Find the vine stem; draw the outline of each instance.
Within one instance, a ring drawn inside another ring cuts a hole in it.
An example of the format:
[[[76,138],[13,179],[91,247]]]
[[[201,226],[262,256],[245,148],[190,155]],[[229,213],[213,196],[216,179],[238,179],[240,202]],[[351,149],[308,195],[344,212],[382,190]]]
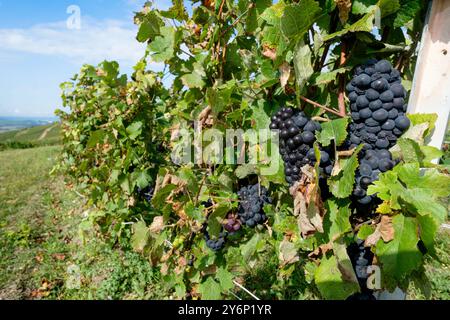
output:
[[[238,23],[239,23],[241,19],[245,16],[254,5],[252,4],[250,4],[248,8],[240,16],[236,18],[236,20],[221,33],[221,37],[223,36],[232,28]]]
[[[340,112],[322,105],[305,97],[300,95],[300,99],[314,106],[322,109],[326,111],[341,117],[346,117],[345,110],[344,109],[344,114],[341,114]]]
[[[340,76],[339,74],[339,90],[338,97],[339,113],[342,117],[346,115],[345,100],[345,74],[341,74]],[[347,43],[344,41],[342,41],[340,60],[340,67],[342,67],[346,64],[347,60]]]
[[[225,0],[222,0],[219,10],[218,15],[221,20],[221,14],[222,16],[223,9],[225,2]]]

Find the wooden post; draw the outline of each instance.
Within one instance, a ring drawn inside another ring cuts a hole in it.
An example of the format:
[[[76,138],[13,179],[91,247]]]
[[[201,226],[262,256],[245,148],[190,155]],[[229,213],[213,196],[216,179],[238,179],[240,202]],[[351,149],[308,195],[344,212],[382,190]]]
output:
[[[428,144],[441,149],[447,128],[450,111],[450,1],[446,0],[433,0],[427,19],[423,33],[410,97],[408,109],[408,113],[436,113],[438,116],[436,127]]]

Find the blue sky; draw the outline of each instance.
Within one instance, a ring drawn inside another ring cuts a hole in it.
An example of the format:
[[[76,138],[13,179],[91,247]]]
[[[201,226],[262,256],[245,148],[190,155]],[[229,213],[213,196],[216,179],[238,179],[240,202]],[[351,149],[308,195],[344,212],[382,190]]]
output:
[[[133,12],[140,10],[146,0],[33,0],[0,0],[0,116],[52,116],[55,109],[61,106],[59,84],[77,73],[83,63],[97,64],[105,59],[115,60],[120,63],[122,72],[130,74],[133,64],[144,54],[145,48],[135,40],[136,28],[133,24]],[[67,27],[67,19],[72,15],[66,11],[70,5],[79,6],[81,13],[81,29],[71,29]],[[161,10],[170,7],[170,0],[155,0],[156,4]],[[158,71],[163,66],[153,63],[152,68]]]

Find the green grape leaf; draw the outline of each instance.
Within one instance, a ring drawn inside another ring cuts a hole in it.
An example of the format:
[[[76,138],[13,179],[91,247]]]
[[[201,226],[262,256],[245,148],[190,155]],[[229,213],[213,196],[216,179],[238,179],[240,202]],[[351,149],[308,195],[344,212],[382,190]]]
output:
[[[388,280],[401,280],[418,268],[422,262],[422,255],[417,246],[419,240],[418,233],[418,224],[416,219],[399,214],[392,218],[392,223],[395,231],[393,240],[387,243],[380,239],[375,246],[375,251],[378,258],[382,265],[382,271],[384,276]],[[389,279],[391,277],[394,279]]]
[[[182,0],[172,0],[173,6],[167,11],[162,11],[160,12],[163,17],[171,19],[176,19],[180,21],[187,20],[189,17],[184,5],[184,1]]]
[[[375,229],[374,227],[370,225],[365,224],[363,225],[362,225],[358,232],[357,237],[362,240],[366,240],[370,235],[374,233]]]
[[[418,163],[422,164],[424,159],[425,159],[425,156],[421,150],[420,145],[415,141],[411,139],[405,138],[400,138],[397,143],[397,144],[400,148],[400,157],[404,162],[409,163]]]
[[[337,80],[338,75],[345,73],[351,70],[351,68],[349,67],[343,67],[330,71],[331,72],[320,73],[316,73],[312,76],[311,83],[315,85],[319,85],[328,84]]]
[[[135,140],[140,136],[142,132],[143,124],[141,121],[138,121],[133,123],[126,128],[126,131],[129,136],[129,137],[131,140]]]
[[[219,282],[222,289],[226,291],[231,289],[234,288],[233,277],[232,273],[230,273],[226,268],[220,267],[222,268],[219,268],[216,274],[216,278]]]
[[[252,112],[253,112],[252,119],[255,123],[254,127],[253,125],[252,127],[256,130],[264,129],[269,127],[271,121],[269,116],[265,111],[264,109],[265,105],[264,101],[258,99],[258,103],[251,106]]]
[[[284,8],[284,13],[281,22],[281,28],[285,36],[289,38],[300,37],[307,32],[314,22],[321,10],[319,5],[316,1],[312,0],[300,0],[298,4],[294,4],[288,5]]]
[[[215,209],[208,218],[208,231],[211,236],[218,236],[222,229],[222,225],[221,222],[225,217],[231,208],[231,202],[223,202],[216,208]]]
[[[424,133],[422,137],[423,138],[427,138],[435,128],[435,124],[437,120],[438,116],[436,113],[428,114],[414,113],[416,114],[407,114],[407,117],[410,119],[412,126],[416,126],[424,123],[428,124],[427,128]]]
[[[242,179],[252,174],[258,173],[257,172],[257,167],[253,164],[245,164],[238,166],[236,170],[235,171],[235,175],[240,179]]]
[[[428,164],[437,159],[439,159],[444,156],[445,153],[437,148],[432,146],[420,146],[420,149],[422,153],[424,156],[423,162],[425,165]]]
[[[193,63],[193,68],[191,73],[188,73],[184,75],[180,78],[183,84],[184,85],[189,88],[203,88],[205,85],[204,77],[205,79],[206,75],[206,74],[204,69],[201,63],[197,62]]]
[[[378,5],[381,11],[381,17],[383,18],[390,15],[395,13],[396,12],[400,9],[400,5],[399,0],[379,0]]]
[[[241,249],[242,257],[243,255],[245,261],[248,261],[253,255],[256,252],[258,243],[261,239],[261,235],[257,233],[248,241],[248,242],[242,245],[241,244]]]
[[[296,78],[297,90],[300,94],[304,89],[304,87],[308,80],[314,72],[311,62],[311,57],[312,53],[308,45],[307,45],[302,41],[297,44],[294,56],[294,66]]]
[[[421,0],[400,0],[401,4],[401,6],[394,21],[394,28],[398,28],[406,26],[410,29],[412,29],[412,26],[409,26],[409,22],[415,18],[420,12],[421,9],[423,5],[423,1]]]
[[[92,148],[96,146],[98,144],[103,143],[104,140],[107,135],[108,135],[106,131],[104,130],[98,130],[92,132],[87,143],[87,148]]]
[[[324,229],[325,233],[328,233],[328,237],[327,241],[332,241],[334,238],[344,234],[349,231],[351,231],[350,217],[351,213],[350,206],[350,201],[346,200],[331,198],[325,202],[325,208],[327,212],[324,222]]]
[[[347,26],[343,29],[334,33],[324,36],[323,41],[328,41],[338,37],[340,37],[350,32],[368,32],[372,31],[373,27],[373,22],[375,14],[375,11],[373,7],[372,10],[361,18],[360,20],[349,26]]]
[[[405,184],[407,188],[420,188],[431,191],[434,198],[445,198],[450,196],[450,176],[446,174],[441,173],[436,169],[433,168],[421,170],[419,163],[408,163],[395,167],[394,171],[398,174],[399,179]]]
[[[143,252],[144,249],[148,242],[150,235],[150,231],[145,222],[144,221],[140,221],[133,224],[133,233],[131,239],[131,244],[134,251],[139,252]]]
[[[373,9],[371,8],[372,6],[377,4],[378,0],[357,0],[353,1],[352,9],[352,13],[357,15],[364,14],[371,12]]]
[[[200,284],[198,288],[198,291],[201,295],[203,300],[219,300],[221,297],[222,288],[221,285],[214,280],[213,277],[208,277],[206,281]]]
[[[333,195],[338,198],[345,198],[351,195],[355,181],[355,172],[358,167],[358,155],[364,145],[360,145],[354,152],[350,158],[346,160],[341,171],[337,175],[333,176],[328,180],[328,184]]]
[[[154,38],[160,34],[160,29],[163,24],[162,20],[158,17],[154,11],[150,11],[146,16],[144,20],[139,27],[139,30],[137,36],[137,40],[140,42],[145,42],[149,40],[153,40]]]
[[[347,298],[351,295],[359,291],[359,285],[356,283],[344,280],[341,273],[339,269],[337,258],[334,255],[328,258],[323,257],[318,268],[316,270],[314,277],[316,285],[324,299],[331,300],[343,300]]]
[[[335,142],[336,146],[340,146],[345,140],[347,136],[347,127],[349,122],[349,118],[342,118],[336,119],[331,121],[322,123],[322,130],[316,133],[317,140],[322,146],[326,147],[330,145],[332,140],[336,141]]]
[[[143,189],[147,187],[150,183],[152,180],[151,176],[146,172],[144,171],[140,171],[142,172],[138,172],[136,178],[135,183],[139,188]]]
[[[164,62],[171,59],[174,55],[175,37],[176,33],[174,28],[170,27],[161,27],[161,34],[156,37],[153,42],[152,41],[148,47],[153,53],[152,56],[153,61],[158,62]]]

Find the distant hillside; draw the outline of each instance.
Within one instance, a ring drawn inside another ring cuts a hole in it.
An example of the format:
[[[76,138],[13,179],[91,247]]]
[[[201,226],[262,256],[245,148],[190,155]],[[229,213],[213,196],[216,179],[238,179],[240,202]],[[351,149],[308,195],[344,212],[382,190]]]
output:
[[[4,117],[0,116],[0,133],[6,132],[8,131],[19,130],[23,129],[37,126],[41,126],[51,124],[58,121],[58,117]]]
[[[56,122],[51,124],[42,126],[37,126],[25,129],[19,130],[11,131],[0,133],[0,149],[15,148],[28,148],[38,146],[51,145],[55,145],[60,143],[60,124]]]

